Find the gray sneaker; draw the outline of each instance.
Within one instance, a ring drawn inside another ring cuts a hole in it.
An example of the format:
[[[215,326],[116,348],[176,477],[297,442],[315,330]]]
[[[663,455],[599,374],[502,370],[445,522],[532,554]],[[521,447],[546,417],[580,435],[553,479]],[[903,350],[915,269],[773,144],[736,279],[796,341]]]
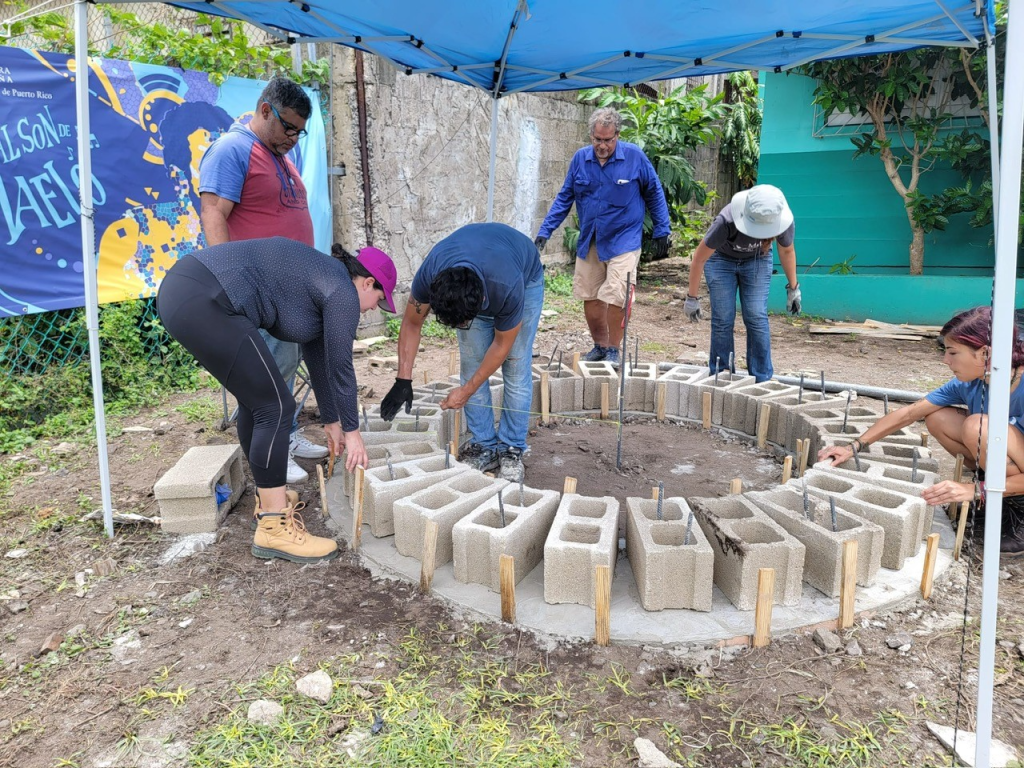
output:
[[[481,472],[491,471],[495,469],[499,466],[499,459],[498,452],[493,449],[488,449],[475,443],[471,443],[460,454],[459,461]]]
[[[500,478],[512,482],[518,482],[524,478],[524,467],[522,460],[523,451],[519,447],[510,447],[505,448],[500,454]]]

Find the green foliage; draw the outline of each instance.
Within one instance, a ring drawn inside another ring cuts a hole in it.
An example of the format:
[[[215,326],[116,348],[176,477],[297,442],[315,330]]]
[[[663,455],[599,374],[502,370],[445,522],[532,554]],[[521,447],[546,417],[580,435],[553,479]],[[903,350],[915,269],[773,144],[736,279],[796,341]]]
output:
[[[579,100],[596,103],[598,107],[613,106],[624,116],[621,138],[639,146],[651,161],[660,179],[673,223],[683,222],[687,215],[687,205],[692,201],[702,206],[706,204],[708,193],[706,185],[698,179],[685,153],[710,143],[721,133],[720,123],[729,111],[728,106],[722,103],[723,95],[708,96],[706,84],[687,90],[684,85],[655,101],[622,88],[595,88],[581,92]],[[644,224],[645,240],[642,259],[651,248],[650,235],[654,228],[648,212]]]
[[[728,105],[722,123],[722,133],[719,154],[733,163],[742,187],[749,187],[756,184],[760,151],[759,145],[762,121],[762,113],[759,101],[758,84],[751,72],[741,71],[727,74],[727,80],[734,94],[734,101]]]
[[[856,257],[856,254],[852,254],[845,259],[832,265],[829,269],[829,274],[848,275],[856,274],[851,264]]]
[[[99,317],[99,335],[102,352],[101,368],[107,414],[115,415],[151,403],[156,396],[169,391],[197,388],[200,375],[190,354],[168,336],[159,321],[146,313],[147,303],[142,300],[101,306]],[[20,374],[0,379],[0,452],[19,450],[39,437],[69,437],[85,434],[93,424],[93,404],[90,368],[84,357],[81,363],[51,366],[41,373]],[[86,313],[83,308],[70,312],[64,331],[85,340]]]
[[[546,272],[545,273],[545,290],[546,294],[555,296],[568,297],[572,296],[572,292],[573,276],[571,272],[554,271]]]
[[[563,245],[570,254],[575,257],[576,255],[580,232],[579,227],[579,220],[577,215],[573,213],[573,224],[566,227],[563,231]]]
[[[421,330],[421,337],[442,340],[455,340],[456,336],[455,330],[438,322],[434,317],[430,316],[425,321]],[[385,334],[389,339],[397,340],[399,335],[402,321],[401,315],[389,315],[386,320]]]

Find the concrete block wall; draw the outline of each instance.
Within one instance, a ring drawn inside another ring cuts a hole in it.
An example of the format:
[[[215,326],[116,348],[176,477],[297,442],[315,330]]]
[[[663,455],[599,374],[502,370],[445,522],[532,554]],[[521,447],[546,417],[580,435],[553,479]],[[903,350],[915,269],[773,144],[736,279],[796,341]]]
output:
[[[716,375],[710,374],[703,379],[693,383],[691,392],[688,398],[686,418],[699,422],[703,422],[703,396],[705,392],[712,392],[712,425],[723,426],[727,392],[754,383],[754,377],[743,373],[733,373],[726,371],[721,371]]]
[[[894,490],[911,495],[920,496],[922,491],[939,481],[939,475],[919,468],[915,474],[912,468],[897,466],[864,458],[858,454],[857,460],[851,459],[837,466],[832,466],[829,460],[814,463],[813,468],[822,471],[831,472],[840,476],[864,480],[875,486]]]
[[[154,485],[154,495],[159,504],[162,529],[167,532],[185,534],[216,531],[230,510],[244,492],[245,484],[241,448],[237,445],[193,446]],[[229,498],[217,505],[215,488],[217,484],[227,484],[231,490]]]
[[[476,510],[508,484],[505,480],[490,478],[478,472],[465,472],[428,487],[396,501],[393,506],[396,547],[400,554],[421,560],[425,522],[431,519],[439,525],[435,553],[435,567],[452,561],[453,540],[452,529],[462,518]]]
[[[873,584],[880,565],[884,536],[883,528],[858,517],[836,503],[836,530],[832,528],[831,508],[829,500],[808,494],[808,512],[804,513],[802,493],[786,486],[771,490],[744,494],[745,498],[752,502],[805,546],[804,581],[828,596],[839,597],[842,578],[842,552],[845,541],[857,540],[857,583],[865,587]]]
[[[614,497],[586,497],[575,494],[564,494],[544,546],[544,595],[546,603],[570,603],[596,607],[595,568],[599,565],[607,565],[613,575],[617,552],[620,505]]]
[[[930,448],[917,445],[910,445],[891,442],[885,440],[873,443],[864,447],[858,451],[858,456],[874,462],[906,467],[912,467],[914,463],[914,454],[917,453],[917,465],[919,469],[934,473],[939,473],[939,463]],[[842,447],[849,447],[853,441],[849,436],[822,435],[820,441],[821,449],[836,445]]]
[[[626,376],[625,381],[624,410],[635,411],[654,412],[656,407],[656,382],[658,378],[658,365],[655,361],[632,366],[626,364],[625,368]]]
[[[537,566],[544,555],[544,543],[558,507],[559,494],[555,491],[523,488],[521,500],[519,486],[510,484],[500,491],[505,513],[503,525],[496,493],[490,497],[474,511],[457,522],[452,529],[452,556],[455,579],[465,583],[481,583],[496,592],[500,591],[500,555],[507,554],[514,558],[516,584]]]
[[[663,499],[661,520],[657,514],[657,500],[627,498],[626,550],[642,604],[646,611],[659,611],[665,609],[686,609],[709,612],[712,608],[714,553],[696,520],[691,520],[692,513],[685,498]]]
[[[369,525],[373,536],[380,538],[393,535],[395,531],[394,527],[393,506],[396,501],[413,493],[464,472],[471,471],[470,467],[457,461],[453,457],[446,468],[443,454],[420,459],[416,459],[392,466],[394,478],[386,465],[372,469],[364,473],[363,502],[363,523]]]
[[[534,365],[533,369],[538,375],[544,372],[548,372],[549,384],[549,409],[552,414],[579,411],[584,409],[584,381],[582,377],[574,372],[571,367],[563,364],[560,368],[556,362],[551,364]]]
[[[771,406],[773,410],[773,416],[770,420],[767,440],[790,451],[795,451],[796,437],[793,433],[793,424],[800,409],[831,401],[833,398],[827,394],[823,395],[818,392],[810,392],[805,388],[801,396],[797,387],[797,394],[781,394],[764,398]]]
[[[756,437],[763,403],[769,404],[769,430],[772,423],[785,419],[785,414],[778,402],[778,398],[797,394],[798,387],[771,380],[765,382],[749,384],[727,389],[725,398],[724,427]]]
[[[609,407],[614,408],[617,402],[618,374],[612,365],[603,361],[595,362],[580,361],[580,373],[583,380],[583,410],[598,410],[601,406],[601,390],[602,384],[607,383],[609,387]]]
[[[690,500],[698,521],[715,554],[714,565],[714,582],[739,610],[751,610],[756,606],[758,571],[762,568],[773,568],[775,572],[775,603],[791,606],[799,603],[801,594],[805,553],[805,546],[742,495],[732,495],[720,498],[706,498]]]
[[[369,460],[369,465],[363,469],[372,469],[376,467],[387,466],[389,455],[392,465],[403,462],[438,454],[443,455],[444,451],[434,442],[424,440],[385,444],[369,445],[365,446]],[[337,459],[335,465],[335,472],[339,470],[343,473],[342,484],[343,491],[346,496],[351,496],[353,490],[355,473],[347,471],[343,459]]]
[[[657,383],[666,383],[666,414],[679,417],[688,417],[689,401],[695,383],[706,378],[709,372],[709,367],[686,364],[676,364],[658,376]]]
[[[835,497],[837,505],[863,519],[878,525],[884,530],[884,536],[880,563],[883,568],[898,570],[902,568],[906,558],[916,555],[922,540],[925,527],[931,519],[927,505],[918,497],[889,489],[881,488],[862,478],[840,476],[835,473],[809,469],[803,479],[790,481],[789,486],[802,497],[803,483],[806,479],[808,493],[827,500],[830,496]]]

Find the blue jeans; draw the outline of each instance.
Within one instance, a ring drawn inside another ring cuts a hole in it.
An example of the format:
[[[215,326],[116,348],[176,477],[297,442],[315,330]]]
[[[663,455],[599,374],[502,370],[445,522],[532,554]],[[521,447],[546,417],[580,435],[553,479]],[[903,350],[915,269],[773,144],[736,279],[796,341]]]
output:
[[[276,363],[281,374],[285,381],[288,392],[293,394],[296,374],[301,358],[301,349],[300,344],[278,340],[263,329],[259,329],[259,333],[263,337]],[[298,428],[297,417],[299,409],[295,408],[290,432],[294,433]]]
[[[500,419],[496,431],[489,383],[485,382],[469,399],[464,409],[466,420],[473,442],[485,448],[500,450],[507,446],[525,450],[533,394],[532,353],[544,299],[544,283],[542,279],[526,285],[522,324],[511,349],[501,367],[503,379],[503,404]],[[464,385],[478,369],[494,339],[494,318],[480,315],[475,318],[470,329],[457,331],[460,353],[460,379]]]
[[[711,306],[711,337],[709,363],[712,373],[729,368],[730,357],[734,354],[734,328],[736,311],[737,291],[747,335],[746,359],[748,372],[759,382],[771,379],[773,375],[770,346],[770,331],[767,310],[773,259],[771,255],[740,260],[728,258],[715,252],[704,265],[704,275],[708,286]]]

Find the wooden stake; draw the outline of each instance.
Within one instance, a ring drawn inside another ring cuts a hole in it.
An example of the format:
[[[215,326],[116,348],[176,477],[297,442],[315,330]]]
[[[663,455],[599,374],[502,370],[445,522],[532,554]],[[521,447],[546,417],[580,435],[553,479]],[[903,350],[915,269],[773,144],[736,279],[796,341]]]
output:
[[[424,385],[428,384],[429,382],[428,372],[424,369],[423,376],[423,381]]]
[[[969,506],[970,502],[964,501],[959,506],[959,517],[955,542],[953,553],[953,560],[959,561],[961,554],[965,533],[967,520],[969,512]]]
[[[364,483],[365,471],[363,467],[357,466],[355,470],[353,498],[353,504],[354,518],[353,525],[352,550],[357,551],[360,545],[363,520],[364,490]]]
[[[576,375],[580,375],[581,371],[579,362],[580,364],[581,352],[574,352],[572,359],[572,370]]]
[[[940,535],[937,533],[932,533],[927,538],[924,568],[921,583],[921,593],[923,599],[929,599],[933,588],[933,582],[937,551]]]
[[[595,623],[595,641],[597,645],[604,646],[610,645],[610,609],[611,587],[611,572],[608,565],[597,565],[595,571],[595,596],[596,600]]]
[[[922,431],[921,436],[921,447],[927,447],[928,445],[929,435],[927,431]]]
[[[710,429],[712,422],[712,393],[708,391],[703,393],[703,420],[702,425],[704,429]]]
[[[609,414],[609,383],[604,381],[601,385],[601,415],[602,419],[607,419]]]
[[[424,524],[424,536],[421,557],[421,567],[420,590],[424,594],[429,593],[434,575],[436,558],[436,550],[438,531],[438,523],[432,519],[427,519]]]
[[[336,459],[336,455],[333,449],[329,447],[329,454],[328,465],[327,478],[331,479],[333,475],[335,461]]]
[[[657,486],[653,486],[652,489],[652,499],[656,501],[658,498],[659,494],[659,490]]]
[[[547,371],[541,372],[540,381],[541,415],[541,424],[548,425],[550,421],[549,409],[550,407],[550,390],[549,375]]]
[[[808,463],[811,441],[809,438],[804,441],[800,463],[800,476],[803,477],[806,471]]]
[[[457,461],[457,441],[453,440],[449,442],[449,453],[451,457],[451,461]]]
[[[453,449],[452,453],[453,457],[457,456],[459,447],[461,428],[461,409],[456,411],[454,415],[453,434]]]
[[[797,439],[794,454],[794,462],[796,466],[796,476],[800,477],[800,464],[803,453],[804,439]]]
[[[752,642],[753,648],[764,647],[770,643],[771,631],[771,623],[774,595],[775,571],[771,568],[761,568],[758,572],[758,592],[755,610],[755,629]]]
[[[781,483],[784,484],[788,483],[792,476],[793,456],[788,455],[784,458]]]
[[[515,565],[513,556],[506,554],[501,554],[499,560],[499,571],[502,621],[507,623],[514,624],[516,619],[515,574]]]
[[[762,449],[766,446],[770,412],[770,406],[767,402],[761,405],[760,418],[757,429],[757,446]]]
[[[449,364],[449,376],[452,376],[458,373],[457,358],[457,354],[455,350],[450,351]]]
[[[321,500],[321,507],[322,515],[325,519],[329,516],[324,471],[322,465],[318,464],[316,466],[319,484]]]
[[[656,393],[656,417],[658,421],[665,421],[666,415],[666,407],[667,385],[664,381],[657,384]]]
[[[858,542],[855,538],[843,543],[842,558],[842,572],[840,588],[840,604],[838,624],[838,630],[846,629],[854,625],[855,599],[858,559]]]
[[[741,494],[743,490],[742,481],[740,478],[734,478],[731,482],[729,492],[732,495]]]
[[[575,494],[577,486],[577,480],[575,477],[567,476],[565,479],[563,489],[563,494]]]
[[[964,457],[962,454],[956,454],[956,461],[952,479],[953,479],[953,482],[961,482],[963,473]]]

